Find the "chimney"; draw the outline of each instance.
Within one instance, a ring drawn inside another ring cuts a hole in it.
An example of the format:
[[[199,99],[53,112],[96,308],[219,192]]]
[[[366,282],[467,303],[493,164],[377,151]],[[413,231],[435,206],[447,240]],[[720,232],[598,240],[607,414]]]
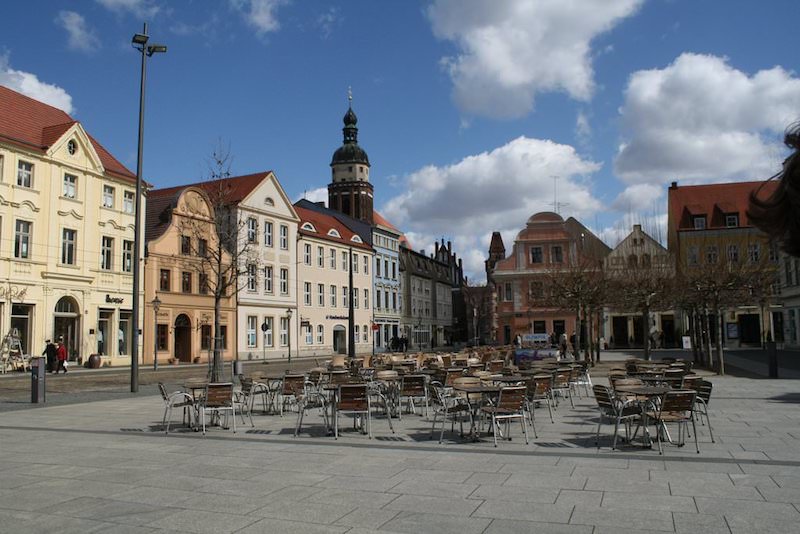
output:
[[[316,201],[315,204],[322,207],[325,207],[325,201]]]
[[[633,229],[634,232],[641,232],[642,230],[641,224],[634,224]]]
[[[677,181],[672,181],[669,189],[676,189],[678,188]]]

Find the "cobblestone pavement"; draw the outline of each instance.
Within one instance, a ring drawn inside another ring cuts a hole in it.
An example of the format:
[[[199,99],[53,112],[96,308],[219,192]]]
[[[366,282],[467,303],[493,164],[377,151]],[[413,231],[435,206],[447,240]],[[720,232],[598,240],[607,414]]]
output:
[[[715,377],[710,411],[716,443],[711,442],[707,427],[698,427],[701,453],[696,455],[692,442],[682,448],[667,444],[665,454],[631,445],[610,451],[610,427],[603,426],[600,451],[595,447],[596,409],[592,398],[578,398],[574,409],[562,402],[552,424],[542,410],[536,412],[539,437],[526,446],[517,426],[512,439],[494,448],[486,437],[477,443],[462,441],[457,433],[446,433],[445,444],[430,440],[430,422],[422,415],[404,415],[393,435],[384,416],[373,420],[373,440],[353,430],[351,421],[342,417],[342,426],[348,429],[338,441],[326,436],[322,418],[316,410],[309,414],[300,437],[292,437],[296,414],[254,416],[255,427],[239,424],[236,433],[214,426],[205,436],[181,427],[166,437],[160,426],[163,404],[157,395],[4,412],[0,417],[0,532],[350,532],[438,532],[565,532],[569,533],[640,532],[796,532],[800,514],[800,382]]]

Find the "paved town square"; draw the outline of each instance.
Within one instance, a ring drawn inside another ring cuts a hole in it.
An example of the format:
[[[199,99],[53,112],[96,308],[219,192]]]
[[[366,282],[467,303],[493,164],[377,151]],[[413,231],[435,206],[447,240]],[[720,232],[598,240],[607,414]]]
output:
[[[712,443],[707,426],[697,424],[700,454],[695,453],[692,437],[683,448],[666,443],[663,456],[635,440],[611,451],[612,425],[602,425],[599,451],[595,444],[598,409],[592,396],[575,397],[575,408],[562,398],[551,423],[545,410],[536,410],[537,439],[526,445],[519,426],[512,426],[512,441],[501,441],[496,449],[485,433],[477,443],[446,430],[443,444],[430,438],[431,422],[420,413],[392,419],[394,434],[378,409],[372,419],[373,439],[352,429],[352,419],[342,415],[341,438],[328,436],[319,410],[309,410],[298,438],[293,436],[297,413],[290,408],[282,415],[261,415],[256,401],[253,427],[237,420],[237,431],[210,426],[205,436],[180,424],[180,409],[173,414],[173,427],[166,437],[162,427],[163,402],[159,396],[144,394],[127,398],[6,411],[0,420],[2,451],[0,483],[0,532],[380,532],[588,532],[795,532],[800,516],[800,417],[796,408],[800,398],[796,381],[709,376],[715,387],[708,409],[716,443]],[[607,378],[597,375],[595,384],[606,384]]]

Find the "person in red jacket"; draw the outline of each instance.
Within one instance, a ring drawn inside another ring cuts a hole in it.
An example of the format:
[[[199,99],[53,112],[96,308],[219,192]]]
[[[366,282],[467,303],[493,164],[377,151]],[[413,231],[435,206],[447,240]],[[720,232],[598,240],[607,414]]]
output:
[[[58,367],[56,370],[56,374],[63,369],[64,373],[67,374],[67,369],[65,365],[68,356],[66,347],[63,343],[63,339],[61,336],[58,341],[56,352],[56,356],[58,361]]]

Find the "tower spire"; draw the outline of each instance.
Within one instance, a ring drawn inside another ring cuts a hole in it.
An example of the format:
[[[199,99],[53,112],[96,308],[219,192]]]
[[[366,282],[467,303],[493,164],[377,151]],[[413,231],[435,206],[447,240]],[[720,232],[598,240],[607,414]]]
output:
[[[352,102],[353,98],[352,93],[352,87],[350,86],[348,86],[348,105],[351,109],[352,107]]]

